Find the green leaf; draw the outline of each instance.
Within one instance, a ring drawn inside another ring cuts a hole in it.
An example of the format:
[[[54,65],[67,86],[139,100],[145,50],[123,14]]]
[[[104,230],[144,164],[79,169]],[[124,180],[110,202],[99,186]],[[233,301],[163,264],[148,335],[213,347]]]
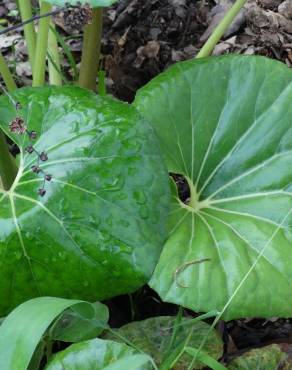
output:
[[[94,8],[95,7],[108,7],[118,1],[116,0],[46,0],[46,2],[55,5],[60,6],[64,6],[67,4],[75,6],[80,4],[83,5],[89,5]]]
[[[268,317],[273,316],[292,317],[292,298],[291,294],[292,278],[292,235],[291,231],[292,217],[292,130],[291,126],[292,108],[292,73],[284,64],[261,57],[225,56],[184,62],[176,65],[156,78],[138,93],[135,105],[151,122],[159,138],[170,171],[184,176],[188,181],[192,197],[186,205],[179,201],[177,194],[173,194],[169,234],[161,257],[150,284],[164,300],[188,307],[198,312],[207,312],[214,309],[224,310],[224,319],[252,316]]]
[[[290,369],[292,368],[291,351],[291,344],[284,344],[274,344],[260,348],[251,350],[246,352],[240,356],[231,361],[228,365],[228,370],[255,370],[253,369],[261,370]]]
[[[186,347],[185,350],[188,353],[194,357],[202,361],[205,365],[214,370],[228,370],[228,369],[213,358],[210,356],[205,352],[201,350],[198,353],[198,350],[190,347]]]
[[[45,297],[41,297],[26,302],[15,309],[4,321],[0,328],[0,370],[26,370],[33,355],[43,335],[53,320],[69,307],[74,306],[88,318],[92,317],[94,313],[94,309],[90,303],[76,300],[68,300],[59,298]]]
[[[126,345],[107,340],[95,339],[93,340],[72,345],[65,350],[56,354],[52,360],[44,370],[119,370],[123,369],[132,370],[150,370],[154,368],[150,365],[151,358],[149,356],[142,354],[137,354],[137,351]]]
[[[80,314],[78,310],[73,307],[65,311],[55,324],[50,333],[50,337],[55,340],[63,341],[68,342],[78,342],[94,338],[101,334],[101,332],[105,329],[109,316],[108,307],[98,302],[92,304],[95,312],[94,317],[89,319]]]
[[[46,194],[42,197],[37,194],[43,183],[43,173],[32,173],[31,166],[37,164],[37,155],[27,153],[24,149],[31,143],[28,136],[9,133],[8,125],[17,115],[14,106],[7,97],[0,98],[0,127],[20,146],[21,156],[19,171],[14,184],[9,192],[0,191],[0,296],[5,298],[0,300],[0,317],[23,301],[36,296],[55,296],[80,298],[92,301],[100,300],[135,290],[149,280],[158,259],[166,234],[166,217],[168,205],[168,176],[161,157],[157,141],[151,128],[130,105],[107,98],[101,98],[85,90],[73,86],[65,87],[27,88],[18,90],[12,97],[22,105],[19,114],[25,119],[28,129],[38,132],[38,138],[32,142],[38,153],[48,152],[48,160],[40,163],[41,169],[52,176],[52,180],[45,183]]]
[[[186,345],[197,348],[201,343],[208,333],[209,335],[207,339],[204,349],[209,355],[217,359],[222,356],[223,346],[221,339],[214,329],[209,333],[210,326],[202,321],[194,322],[190,319],[182,318],[180,323],[176,323],[176,316],[163,316],[151,318],[145,320],[130,323],[120,328],[105,333],[105,338],[120,341],[124,341],[130,343],[137,349],[150,355],[158,365],[162,364],[169,352],[173,353],[178,347]],[[171,369],[187,369],[192,360],[192,356],[184,354]],[[203,364],[198,364],[193,369],[201,369]],[[187,344],[185,342],[190,334],[190,337]],[[175,334],[172,339],[172,336],[175,329]],[[172,341],[170,349],[169,347],[170,341]],[[179,352],[184,352],[182,348]]]

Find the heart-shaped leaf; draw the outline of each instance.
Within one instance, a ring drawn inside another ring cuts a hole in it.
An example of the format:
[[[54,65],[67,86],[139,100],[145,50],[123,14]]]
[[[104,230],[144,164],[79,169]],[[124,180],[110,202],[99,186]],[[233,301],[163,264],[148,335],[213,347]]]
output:
[[[54,357],[45,370],[120,370],[124,369],[131,370],[149,370],[153,369],[151,362],[151,358],[145,354],[141,354],[127,345],[107,340],[95,339],[93,340],[71,345],[70,347],[54,356]]]
[[[71,5],[75,6],[78,5],[89,5],[94,8],[95,7],[106,7],[110,6],[116,2],[118,1],[116,0],[46,0],[46,2],[51,4],[59,6]]]
[[[79,297],[91,301],[99,300],[135,290],[149,279],[159,256],[165,235],[165,222],[168,199],[168,177],[159,153],[157,142],[152,130],[133,108],[126,104],[107,98],[103,99],[89,92],[76,87],[22,88],[12,96],[22,106],[18,113],[9,98],[0,98],[0,126],[20,147],[20,165],[17,177],[10,191],[1,191],[0,198],[0,298],[0,316],[24,300],[37,296]],[[22,117],[29,132],[36,131],[37,139],[30,139],[28,134],[19,135],[10,133],[8,127],[18,114]],[[42,197],[38,193],[42,187],[45,175],[52,175],[51,181],[45,181],[46,194]],[[32,166],[39,166],[43,172],[37,174],[32,171]],[[45,161],[38,161],[38,154],[43,153],[42,159],[49,158]],[[29,153],[31,144],[37,152]]]
[[[120,341],[124,338],[125,340],[134,345],[138,349],[150,355],[155,361],[156,365],[161,365],[169,353],[172,353],[179,347],[189,346],[195,348],[200,346],[204,338],[208,335],[208,337],[204,347],[204,351],[213,357],[217,359],[222,356],[223,343],[218,334],[215,330],[211,330],[209,325],[202,321],[193,322],[193,319],[182,318],[180,322],[176,323],[176,316],[162,316],[147,319],[142,321],[132,322],[120,328],[105,333],[105,338]],[[188,369],[192,361],[192,356],[185,354],[170,368],[176,370]],[[193,369],[201,369],[204,365],[200,363],[193,364]]]
[[[138,93],[135,105],[151,121],[160,141],[170,171],[184,176],[188,182],[191,195],[187,204],[182,203],[175,193],[173,197],[169,237],[150,284],[164,300],[183,305],[196,311],[223,310],[226,319],[249,316],[273,316],[292,317],[292,298],[291,294],[292,278],[292,186],[292,73],[285,65],[262,57],[226,56],[186,62],[176,65],[155,79]]]

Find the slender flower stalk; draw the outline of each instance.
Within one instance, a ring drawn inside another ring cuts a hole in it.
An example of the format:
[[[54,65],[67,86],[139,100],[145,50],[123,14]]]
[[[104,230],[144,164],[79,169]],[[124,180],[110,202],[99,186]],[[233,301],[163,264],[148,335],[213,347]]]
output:
[[[36,46],[36,37],[35,28],[33,22],[30,22],[24,26],[24,33],[26,41],[28,52],[30,63],[33,71],[33,66],[35,54]],[[31,1],[29,0],[19,0],[18,3],[19,8],[22,22],[25,22],[32,18],[33,18],[31,5]]]
[[[17,87],[12,75],[9,69],[1,52],[0,53],[0,74],[8,90],[11,91],[15,90]]]
[[[62,80],[60,70],[61,72],[61,66],[57,40],[54,31],[53,31],[55,27],[53,23],[51,22],[49,33],[48,46],[48,53],[49,53],[51,58],[50,58],[48,62],[49,76],[49,81],[51,85],[61,86],[62,84]]]
[[[10,153],[6,139],[5,135],[0,129],[0,187],[3,187],[6,191],[10,188],[17,174],[18,170],[15,160]],[[17,88],[12,76],[9,70],[1,53],[0,54],[0,73],[8,89],[11,91],[15,90]],[[4,92],[7,91],[0,84]]]
[[[0,133],[0,187],[2,184],[2,186],[5,190],[9,190],[17,174],[18,170],[14,159],[10,153],[8,147],[5,136],[1,130]]]
[[[46,57],[47,55],[48,39],[50,23],[51,17],[47,17],[41,19],[39,23],[39,28],[37,37],[36,50],[34,61],[33,80],[33,86],[43,86],[45,82]],[[41,7],[40,12],[41,16],[42,14],[50,12],[52,8],[51,4],[45,2],[41,2]]]

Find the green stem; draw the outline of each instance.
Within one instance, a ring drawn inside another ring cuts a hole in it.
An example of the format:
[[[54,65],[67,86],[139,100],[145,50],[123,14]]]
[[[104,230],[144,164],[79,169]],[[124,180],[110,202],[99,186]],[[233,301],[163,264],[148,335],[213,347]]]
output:
[[[7,190],[10,188],[16,176],[18,170],[14,159],[11,155],[8,147],[4,133],[0,129],[0,186]],[[3,56],[0,51],[0,73],[5,83],[8,90],[11,91],[15,90],[17,87],[7,65]]]
[[[49,28],[51,17],[47,17],[41,19],[39,23],[39,28],[37,37],[36,50],[34,61],[33,86],[43,86],[45,82],[46,57],[47,53]],[[52,8],[51,4],[45,2],[41,2],[40,15],[50,12]]]
[[[92,23],[86,26],[84,32],[81,66],[79,80],[79,86],[92,90],[96,90],[96,80],[98,71],[100,56],[101,41],[102,29],[102,18],[103,8],[94,8],[93,11],[93,16]]]
[[[237,0],[227,13],[222,20],[218,25],[212,34],[197,55],[196,58],[200,58],[209,56],[218,42],[224,34],[231,24],[239,12],[246,2],[248,0]]]
[[[34,58],[35,56],[36,44],[36,35],[34,26],[33,22],[30,23],[25,25],[24,28],[24,33],[27,45],[28,52],[30,63],[33,71]],[[24,22],[33,17],[32,13],[31,2],[30,0],[22,0],[18,2],[19,4],[19,8],[21,16],[22,22]]]
[[[15,90],[17,87],[12,75],[9,69],[1,52],[0,53],[0,75],[1,75],[8,90],[11,91]]]
[[[49,76],[49,80],[51,85],[61,86],[62,84],[62,79],[60,74],[61,68],[60,59],[57,40],[55,35],[52,29],[52,28],[56,27],[51,22],[51,26],[49,32],[48,47],[48,51],[50,55],[51,59],[50,58],[48,62]]]
[[[5,190],[9,190],[17,174],[18,170],[14,159],[11,155],[9,151],[8,147],[4,133],[0,130],[0,185],[2,182],[2,185]]]

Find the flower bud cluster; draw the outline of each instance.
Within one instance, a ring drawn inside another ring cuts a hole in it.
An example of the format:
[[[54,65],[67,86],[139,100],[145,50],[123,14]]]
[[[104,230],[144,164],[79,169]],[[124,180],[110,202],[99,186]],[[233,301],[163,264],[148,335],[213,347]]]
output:
[[[31,167],[32,172],[36,174],[40,174],[43,176],[43,180],[42,187],[38,189],[38,195],[43,196],[47,193],[45,188],[46,182],[50,182],[52,179],[52,175],[46,173],[40,168],[40,163],[48,160],[48,155],[45,151],[39,152],[35,149],[33,145],[33,141],[37,139],[37,131],[29,131],[23,119],[19,114],[19,110],[22,106],[18,103],[16,103],[15,106],[17,113],[16,118],[11,121],[9,127],[10,132],[21,135],[25,134],[29,137],[30,143],[25,149],[26,152],[30,154],[35,153],[37,156],[37,162],[33,165]]]

